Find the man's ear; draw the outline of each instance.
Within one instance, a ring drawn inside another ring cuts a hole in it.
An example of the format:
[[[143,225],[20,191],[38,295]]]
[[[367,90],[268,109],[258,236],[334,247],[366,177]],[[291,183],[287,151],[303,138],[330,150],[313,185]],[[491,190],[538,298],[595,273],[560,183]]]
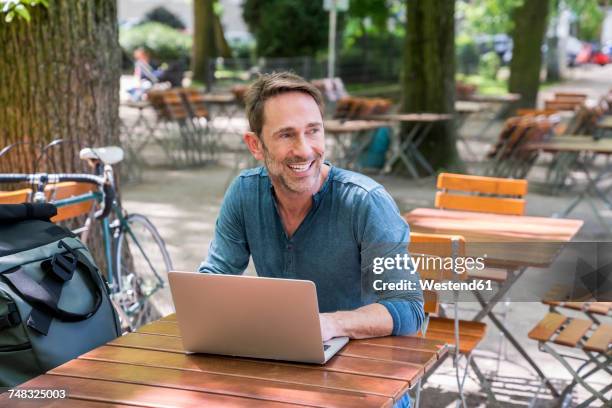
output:
[[[247,147],[255,159],[262,162],[264,158],[263,153],[263,145],[259,137],[255,133],[251,132],[246,132],[243,137],[243,139]]]

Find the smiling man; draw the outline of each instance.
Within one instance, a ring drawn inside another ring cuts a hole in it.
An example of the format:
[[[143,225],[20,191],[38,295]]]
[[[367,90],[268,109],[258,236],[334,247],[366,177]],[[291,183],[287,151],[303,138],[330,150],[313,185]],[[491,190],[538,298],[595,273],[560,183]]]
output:
[[[245,96],[246,112],[251,130],[244,135],[244,141],[255,158],[265,166],[244,171],[235,179],[226,193],[216,225],[215,235],[206,259],[199,268],[199,272],[233,274],[243,274],[251,255],[259,276],[312,280],[316,284],[323,340],[339,336],[354,338],[411,334],[418,331],[424,319],[422,294],[418,284],[418,274],[398,269],[387,270],[381,275],[372,274],[373,258],[403,256],[407,250],[409,230],[392,199],[382,186],[364,175],[334,167],[325,161],[325,146],[322,96],[315,87],[298,76],[288,73],[277,73],[262,76],[252,84]],[[390,281],[406,280],[415,283],[416,290],[392,291],[375,291],[371,282],[382,277]]]

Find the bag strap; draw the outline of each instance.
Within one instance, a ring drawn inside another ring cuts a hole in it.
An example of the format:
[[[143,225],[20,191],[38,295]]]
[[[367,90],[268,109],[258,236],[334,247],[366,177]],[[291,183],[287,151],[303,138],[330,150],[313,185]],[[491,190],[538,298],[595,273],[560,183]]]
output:
[[[79,252],[71,248],[61,240],[57,246],[66,248],[68,252],[57,254],[51,260],[43,261],[41,266],[47,273],[42,281],[38,283],[19,266],[3,273],[18,294],[32,306],[32,311],[27,321],[27,325],[43,335],[47,335],[52,318],[56,318],[65,322],[73,322],[85,320],[97,312],[102,302],[102,289],[97,278],[98,269]],[[75,313],[61,309],[58,305],[64,283],[71,279],[76,268],[81,268],[89,273],[95,288],[94,294],[95,298],[94,304],[89,311],[82,313]]]

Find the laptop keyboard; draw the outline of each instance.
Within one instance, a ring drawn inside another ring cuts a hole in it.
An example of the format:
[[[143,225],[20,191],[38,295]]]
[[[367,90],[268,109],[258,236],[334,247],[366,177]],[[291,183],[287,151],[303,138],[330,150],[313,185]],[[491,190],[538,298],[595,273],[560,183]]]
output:
[[[324,351],[325,351],[331,347],[330,345],[325,345],[324,343]]]

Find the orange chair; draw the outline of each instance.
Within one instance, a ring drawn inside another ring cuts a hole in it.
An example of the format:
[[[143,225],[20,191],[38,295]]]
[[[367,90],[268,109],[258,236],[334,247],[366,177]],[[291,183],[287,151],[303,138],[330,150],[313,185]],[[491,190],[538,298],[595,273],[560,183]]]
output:
[[[446,173],[442,173],[438,176],[437,183],[438,191],[435,198],[435,208],[468,211],[472,211],[513,215],[523,215],[526,202],[524,198],[527,192],[528,184],[527,180],[521,179],[520,180]]]
[[[438,294],[434,291],[425,290],[423,294],[424,298],[424,307],[427,317],[422,330],[420,336],[441,341],[454,347],[456,351],[454,359],[465,356],[490,398],[495,399],[490,390],[490,386],[473,359],[471,353],[482,341],[486,334],[487,325],[481,322],[462,320],[458,318],[457,309],[453,318],[447,318],[439,315],[440,310]],[[408,249],[412,258],[418,257],[422,259],[431,258],[438,259],[455,258],[465,256],[465,241],[463,237],[454,235],[446,235],[412,232],[411,241]],[[437,262],[420,263],[429,267],[419,269],[420,280],[446,281],[464,280],[468,278],[468,273],[457,274],[454,270],[445,268],[445,263]],[[463,399],[463,385],[459,383],[459,391]],[[436,368],[443,362],[444,358],[435,362]],[[418,399],[420,387],[417,391],[417,399]],[[434,373],[435,368],[429,372]],[[467,373],[467,365],[464,377]],[[455,297],[455,302],[459,301]]]

